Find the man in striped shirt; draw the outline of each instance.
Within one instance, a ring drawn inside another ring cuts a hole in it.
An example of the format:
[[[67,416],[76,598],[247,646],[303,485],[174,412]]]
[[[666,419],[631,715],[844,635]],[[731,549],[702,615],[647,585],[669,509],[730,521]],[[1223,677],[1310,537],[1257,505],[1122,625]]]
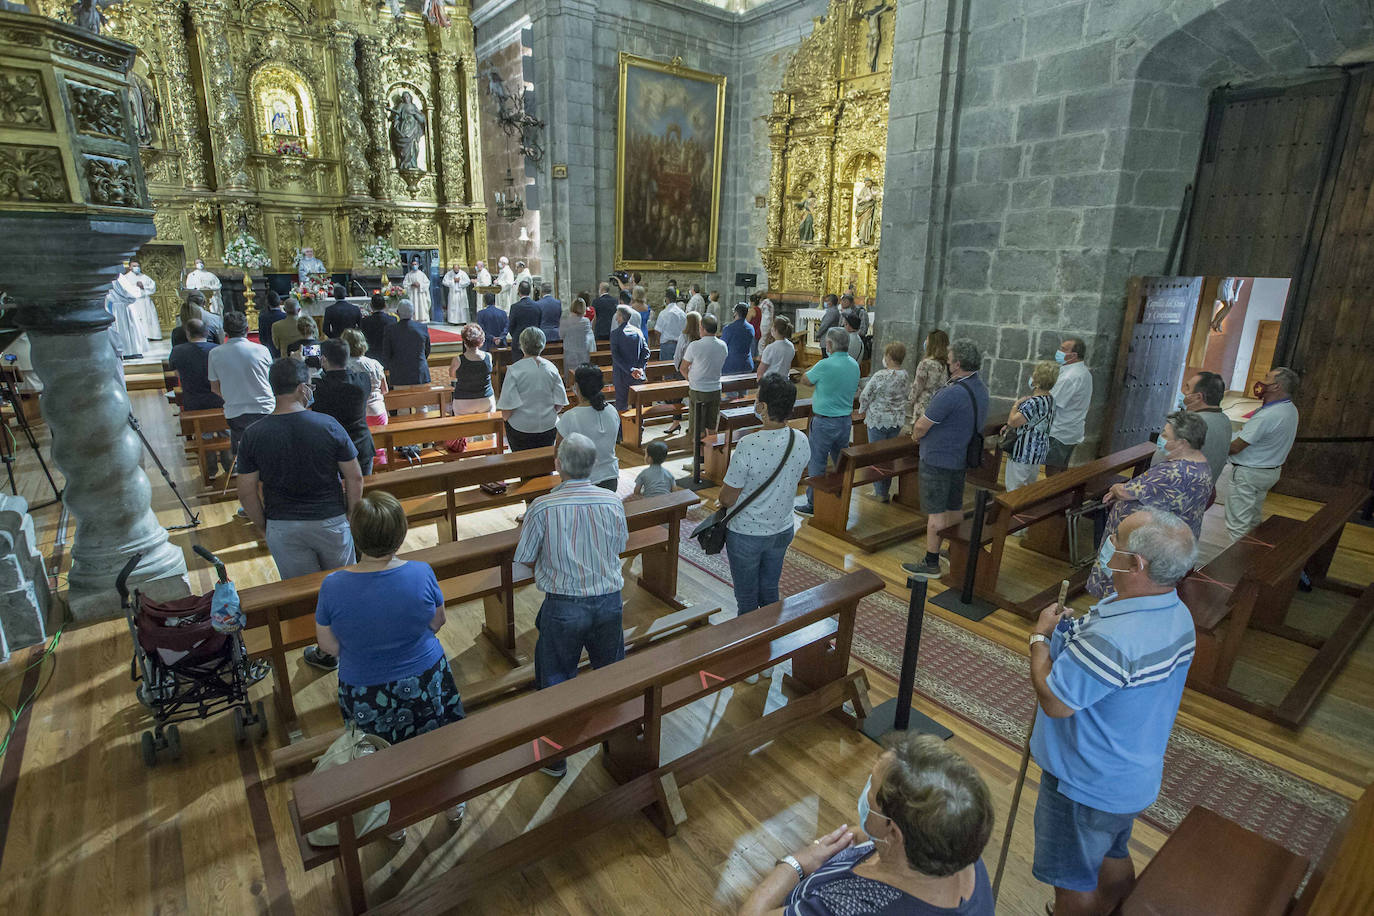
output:
[[[539,631],[535,652],[535,685],[541,689],[575,677],[584,646],[595,669],[624,658],[621,591],[623,587],[620,556],[627,544],[628,532],[623,504],[615,494],[593,484],[589,477],[598,457],[594,443],[584,435],[574,434],[561,441],[554,464],[564,483],[531,504],[524,520],[514,562],[533,567],[535,584],[546,595],[535,623]],[[551,775],[562,776],[566,771],[566,761],[560,760],[543,770]]]
[[[1196,645],[1192,615],[1174,589],[1196,560],[1196,543],[1188,525],[1172,512],[1143,509],[1123,519],[1114,535],[1104,540],[1097,562],[1110,573],[1115,591],[1080,618],[1071,618],[1056,604],[1043,610],[1031,638],[1031,677],[1039,705],[1030,746],[1043,772],[1036,810],[1033,875],[1055,888],[1054,916],[1111,913],[1130,890],[1136,877],[1127,846],[1135,817],[1154,802],[1161,786],[1163,759]]]

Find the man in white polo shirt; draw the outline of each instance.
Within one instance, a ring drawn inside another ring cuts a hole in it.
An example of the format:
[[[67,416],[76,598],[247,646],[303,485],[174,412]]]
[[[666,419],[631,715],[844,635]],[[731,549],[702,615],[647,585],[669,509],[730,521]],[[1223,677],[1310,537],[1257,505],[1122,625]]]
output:
[[[1226,522],[1228,534],[1232,542],[1238,541],[1259,525],[1263,515],[1263,503],[1268,492],[1281,476],[1281,470],[1295,440],[1299,419],[1298,411],[1292,401],[1299,379],[1297,373],[1287,367],[1278,367],[1270,370],[1260,388],[1261,406],[1231,442],[1229,467],[1222,476],[1229,479],[1225,497]]]
[[[230,312],[224,316],[225,342],[211,351],[208,360],[208,375],[213,391],[223,399],[225,416],[230,429],[231,453],[236,455],[245,430],[275,409],[275,398],[268,380],[268,373],[272,360],[268,348],[247,339],[247,320],[242,312]]]
[[[695,443],[705,429],[714,429],[717,424],[721,399],[721,373],[728,351],[727,345],[717,336],[718,324],[714,316],[706,315],[701,318],[702,336],[689,344],[683,354],[681,367],[689,382],[689,416],[690,442]]]
[[[1092,400],[1093,384],[1091,375],[1084,361],[1086,357],[1086,345],[1081,338],[1072,337],[1064,339],[1055,354],[1055,360],[1061,367],[1057,381],[1051,390],[1055,408],[1050,430],[1050,441],[1045,463],[1047,476],[1067,470],[1075,447],[1085,438],[1085,420]]]

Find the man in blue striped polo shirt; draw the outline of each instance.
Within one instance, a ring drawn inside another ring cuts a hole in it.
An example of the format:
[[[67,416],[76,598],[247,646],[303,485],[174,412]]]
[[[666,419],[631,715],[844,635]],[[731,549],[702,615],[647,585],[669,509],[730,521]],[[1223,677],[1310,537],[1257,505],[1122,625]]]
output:
[[[1104,540],[1097,562],[1110,573],[1115,591],[1077,620],[1056,604],[1043,610],[1031,638],[1031,677],[1040,707],[1031,741],[1032,754],[1044,770],[1035,815],[1034,877],[1055,887],[1054,916],[1095,916],[1112,912],[1133,886],[1136,877],[1127,846],[1135,817],[1156,800],[1161,785],[1163,760],[1195,648],[1193,617],[1174,589],[1196,560],[1196,543],[1188,525],[1171,512],[1142,509],[1123,520],[1114,535]]]
[[[548,494],[533,501],[525,517],[514,561],[533,568],[536,587],[546,595],[535,622],[539,633],[535,651],[535,682],[539,690],[575,677],[584,646],[594,669],[624,658],[621,555],[629,538],[623,504],[616,494],[591,483],[590,476],[597,459],[596,445],[585,435],[574,434],[561,441],[554,466],[564,481]],[[566,761],[559,760],[542,769],[548,774],[561,777],[566,771]]]

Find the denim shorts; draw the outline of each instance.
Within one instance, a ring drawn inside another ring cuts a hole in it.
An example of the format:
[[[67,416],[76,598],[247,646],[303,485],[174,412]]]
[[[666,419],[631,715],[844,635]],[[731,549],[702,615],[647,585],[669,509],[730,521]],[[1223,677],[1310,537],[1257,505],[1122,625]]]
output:
[[[1090,892],[1098,886],[1098,874],[1104,858],[1120,859],[1129,856],[1128,845],[1136,815],[1104,812],[1072,800],[1058,791],[1059,779],[1047,771],[1042,775],[1034,819],[1035,847],[1032,872],[1036,879],[1051,886],[1073,891]]]
[[[962,510],[966,470],[940,468],[921,462],[919,466],[919,491],[922,511],[927,514],[957,511]]]

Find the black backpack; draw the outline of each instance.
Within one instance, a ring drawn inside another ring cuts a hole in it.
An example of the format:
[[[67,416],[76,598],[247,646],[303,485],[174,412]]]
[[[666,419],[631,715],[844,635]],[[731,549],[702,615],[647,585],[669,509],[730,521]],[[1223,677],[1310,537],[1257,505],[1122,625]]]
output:
[[[975,420],[972,434],[966,448],[965,464],[967,469],[976,469],[981,467],[984,455],[984,436],[982,432],[983,421],[978,418],[976,400],[970,386],[962,385],[962,379],[954,383],[960,385],[969,397],[973,411]]]

